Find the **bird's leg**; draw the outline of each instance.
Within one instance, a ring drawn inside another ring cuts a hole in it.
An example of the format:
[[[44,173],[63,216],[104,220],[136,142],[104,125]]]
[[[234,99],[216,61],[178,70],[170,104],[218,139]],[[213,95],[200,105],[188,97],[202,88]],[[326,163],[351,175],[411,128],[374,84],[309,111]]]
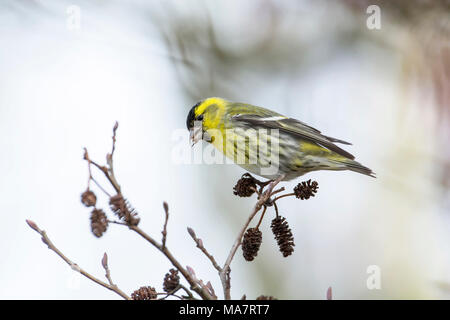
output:
[[[269,184],[275,180],[268,180],[263,182],[258,180],[255,181],[259,186],[264,188],[265,187]]]
[[[242,177],[246,177],[253,180],[253,182],[260,188],[256,190],[255,190],[258,196],[258,199],[260,199],[264,192],[264,190],[267,186],[276,181],[276,180],[271,179],[266,181],[261,181],[257,179],[249,173],[245,173]],[[285,190],[283,186],[282,188],[272,191],[270,196],[267,200],[264,205],[268,207],[269,207],[273,206],[274,202],[271,197],[275,194]]]
[[[264,190],[263,189],[272,182],[275,180],[273,180],[261,181],[257,179],[249,173],[245,173],[242,177],[246,177],[253,180],[253,182],[260,188],[256,190],[255,190],[258,195],[258,200]]]
[[[270,182],[275,181],[273,180],[264,181],[264,182],[257,179],[249,173],[244,173],[242,177],[247,177],[251,179],[259,186],[263,186],[263,187],[267,186]]]
[[[259,192],[261,195],[262,193],[264,188],[272,182],[273,182],[273,180],[269,180],[264,182],[259,181],[255,181],[259,186],[260,187]]]
[[[255,178],[255,177],[248,173],[245,173],[244,176],[251,178],[259,187],[259,194],[262,194],[263,189],[269,184],[275,180],[273,180],[261,181]]]

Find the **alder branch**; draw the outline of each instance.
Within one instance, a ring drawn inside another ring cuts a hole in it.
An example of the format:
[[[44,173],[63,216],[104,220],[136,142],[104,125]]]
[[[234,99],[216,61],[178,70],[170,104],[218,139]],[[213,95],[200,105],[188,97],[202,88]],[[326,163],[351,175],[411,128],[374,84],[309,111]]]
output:
[[[163,206],[165,213],[165,220],[162,233],[162,246],[164,249],[166,245],[167,231],[167,227],[169,216],[168,204],[165,202],[164,201]]]
[[[222,269],[216,261],[214,257],[209,253],[203,245],[203,241],[201,239],[197,238],[195,233],[193,229],[189,227],[187,229],[189,234],[195,242],[197,246],[205,255],[211,262],[213,266],[219,273],[222,272]]]
[[[102,281],[87,272],[80,267],[75,263],[65,256],[53,243],[49,238],[44,230],[40,229],[34,222],[30,220],[26,220],[27,224],[34,230],[41,235],[43,243],[47,245],[49,249],[53,251],[69,265],[73,269],[92,281],[114,292],[123,298],[127,300],[131,300],[131,298],[114,284],[111,279],[108,268],[107,277],[109,284]],[[102,260],[102,265],[105,258],[106,254]]]
[[[110,270],[108,266],[108,257],[106,253],[107,252],[105,252],[101,262],[104,269],[106,273],[105,272],[105,277],[106,277],[110,285],[111,286],[117,288],[117,285],[113,283],[111,276],[111,274]]]
[[[141,229],[137,226],[127,225],[130,230],[134,231],[160,251],[172,264],[183,276],[190,285],[192,290],[199,294],[202,298],[206,300],[210,300],[214,299],[214,298],[207,289],[204,288],[199,285],[197,280],[182,266],[169,250],[167,247],[164,247]],[[119,225],[124,225],[123,223]]]
[[[231,270],[230,265],[234,257],[237,250],[242,243],[242,238],[250,223],[255,216],[257,214],[270,198],[272,195],[279,192],[279,190],[273,191],[273,190],[278,183],[284,179],[284,174],[275,180],[269,183],[267,188],[263,193],[261,188],[260,196],[247,220],[244,225],[241,229],[233,245],[227,258],[225,263],[220,272],[220,277],[222,284],[224,292],[224,297],[227,301],[231,299],[231,293],[230,274]]]
[[[163,203],[165,218],[163,226],[161,243],[157,241],[138,226],[140,219],[135,211],[123,195],[122,190],[114,174],[113,161],[113,156],[116,149],[116,135],[118,127],[117,121],[113,127],[112,146],[111,152],[106,155],[106,165],[101,165],[89,158],[88,150],[84,147],[84,158],[87,162],[89,175],[87,190],[82,195],[82,203],[87,207],[93,207],[91,214],[91,230],[95,236],[101,237],[108,227],[109,223],[127,227],[148,242],[165,256],[171,263],[177,271],[171,269],[164,279],[164,293],[158,293],[152,286],[144,286],[133,292],[131,298],[117,287],[112,279],[106,252],[103,257],[102,263],[108,283],[101,281],[80,268],[57,249],[46,235],[45,231],[38,228],[34,222],[27,220],[28,225],[40,234],[44,243],[75,270],[94,282],[116,293],[125,299],[154,300],[159,295],[164,295],[163,300],[170,296],[180,299],[189,299],[194,300],[193,292],[197,293],[203,300],[213,300],[218,298],[209,280],[206,284],[197,277],[193,268],[188,266],[184,267],[175,257],[166,245],[168,233],[169,208],[167,202]],[[239,196],[248,197],[256,192],[258,198],[254,207],[238,234],[222,267],[220,265],[204,246],[202,239],[198,238],[192,228],[187,228],[189,234],[202,252],[210,261],[212,265],[218,272],[223,289],[224,299],[231,300],[231,264],[239,247],[243,246],[244,259],[251,262],[257,254],[262,240],[261,233],[258,229],[265,215],[267,208],[273,206],[277,217],[272,222],[271,228],[276,238],[278,246],[284,257],[292,254],[294,245],[291,231],[284,217],[279,217],[276,200],[291,196],[304,200],[314,196],[318,188],[317,182],[309,180],[297,185],[291,194],[277,195],[285,190],[285,187],[274,189],[285,176],[281,176],[273,181],[259,181],[246,172],[234,187],[234,194]],[[118,221],[109,219],[103,210],[96,207],[97,197],[90,189],[91,179],[103,193],[109,197],[109,204],[112,211],[118,217]],[[93,169],[97,169],[102,172],[117,194],[111,196],[95,179],[93,175]],[[264,208],[256,228],[248,228],[251,222],[262,208]],[[178,271],[189,284],[191,291],[179,282]],[[180,296],[176,294],[181,289],[185,291],[187,296]]]
[[[209,300],[214,299],[207,287],[202,287],[199,283],[178,261],[169,250],[166,246],[168,214],[168,207],[167,203],[164,203],[164,208],[166,216],[162,234],[163,234],[162,243],[159,243],[149,235],[136,225],[128,223],[115,223],[121,225],[125,225],[130,229],[134,231],[160,251],[184,277],[191,287],[191,289],[198,293],[203,299]],[[119,196],[123,197],[121,188],[114,174],[113,163],[113,155],[115,150],[116,138],[116,134],[118,127],[118,123],[116,122],[113,129],[112,145],[112,149],[111,153],[107,155],[107,166],[103,166],[90,159],[86,148],[85,151],[84,158],[88,163],[88,165],[92,164],[100,170],[106,177]]]

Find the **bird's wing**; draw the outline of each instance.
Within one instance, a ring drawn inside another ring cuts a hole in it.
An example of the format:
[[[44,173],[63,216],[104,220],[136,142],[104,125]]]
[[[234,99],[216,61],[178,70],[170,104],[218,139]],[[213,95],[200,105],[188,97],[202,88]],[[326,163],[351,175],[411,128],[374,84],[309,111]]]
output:
[[[278,129],[282,132],[312,142],[337,153],[349,159],[353,160],[355,156],[335,145],[334,143],[338,143],[350,145],[351,143],[334,138],[322,135],[320,131],[298,120],[290,118],[275,113],[271,113],[267,115],[243,114],[236,114],[231,117],[231,120],[240,122],[241,124],[246,123],[249,127],[256,128],[258,127],[274,129]]]

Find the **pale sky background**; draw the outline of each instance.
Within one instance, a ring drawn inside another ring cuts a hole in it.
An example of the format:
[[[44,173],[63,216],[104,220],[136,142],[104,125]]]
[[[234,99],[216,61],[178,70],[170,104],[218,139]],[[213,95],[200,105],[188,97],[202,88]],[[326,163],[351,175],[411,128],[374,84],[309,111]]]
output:
[[[25,224],[25,219],[31,219],[44,229],[57,247],[87,271],[103,280],[104,272],[99,261],[107,251],[113,281],[128,294],[142,286],[151,285],[161,291],[163,277],[171,266],[159,252],[125,227],[111,225],[103,238],[97,239],[90,233],[89,210],[80,203],[80,194],[85,190],[88,175],[86,163],[82,159],[83,147],[87,147],[92,158],[102,163],[110,149],[112,128],[116,120],[120,122],[115,159],[115,171],[125,195],[141,215],[141,228],[159,240],[164,216],[162,201],[168,201],[170,210],[167,244],[179,261],[194,268],[200,278],[211,281],[217,293],[222,294],[220,281],[215,271],[187,234],[186,227],[191,226],[222,265],[255,200],[235,197],[231,189],[244,171],[234,165],[178,165],[173,162],[172,151],[176,144],[172,137],[175,130],[184,130],[187,111],[197,102],[183,94],[167,50],[158,31],[148,20],[151,15],[168,9],[159,1],[41,1],[31,5],[26,1],[6,1],[0,7],[0,148],[2,227],[0,246],[0,299],[116,299],[121,298],[75,273],[39,240],[39,236]],[[435,136],[433,101],[419,99],[413,89],[406,90],[401,80],[401,56],[368,41],[345,52],[339,52],[290,79],[278,73],[261,79],[242,71],[243,87],[232,99],[268,107],[317,127],[324,133],[354,143],[346,149],[377,173],[377,180],[349,172],[320,172],[304,176],[319,181],[320,191],[314,199],[303,201],[290,198],[279,202],[281,214],[287,217],[296,241],[294,255],[285,259],[279,252],[269,227],[272,217],[265,219],[262,226],[263,240],[261,250],[254,262],[245,262],[239,249],[232,265],[232,297],[238,299],[245,293],[249,299],[263,294],[285,299],[323,299],[330,285],[336,299],[423,298],[450,298],[449,292],[439,288],[438,283],[450,283],[449,226],[449,192],[438,184],[439,174],[435,164],[437,157],[447,161]],[[170,2],[179,13],[201,15],[208,10],[218,29],[232,39],[229,45],[240,46],[258,35],[258,27],[240,29],[256,1],[243,6],[238,1],[218,1],[213,4],[192,0]],[[290,14],[305,18],[305,34],[312,38],[323,37],[324,47],[316,50],[326,52],[332,26],[320,30],[325,24],[344,25],[349,18],[341,11],[327,12],[325,7],[303,3],[302,10]],[[380,266],[381,290],[367,290],[367,268],[372,265]],[[81,9],[80,29],[67,28],[67,7],[74,4]],[[379,31],[379,37],[393,37],[393,30],[386,26]],[[96,188],[100,206],[107,211],[107,199]],[[288,190],[301,180],[283,184]],[[184,143],[189,144],[187,130]]]

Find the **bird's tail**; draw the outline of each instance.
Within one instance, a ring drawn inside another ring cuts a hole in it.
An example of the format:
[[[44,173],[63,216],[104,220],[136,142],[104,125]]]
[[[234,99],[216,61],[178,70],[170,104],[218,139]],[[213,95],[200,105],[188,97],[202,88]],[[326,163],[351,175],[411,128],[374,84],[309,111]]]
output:
[[[374,178],[376,178],[375,173],[369,168],[364,166],[358,162],[353,160],[349,160],[345,162],[345,166],[350,170],[356,172],[370,176]]]
[[[350,170],[356,172],[376,178],[375,173],[369,168],[364,166],[358,162],[353,160],[347,159],[343,160],[341,160],[337,161],[343,170]]]

